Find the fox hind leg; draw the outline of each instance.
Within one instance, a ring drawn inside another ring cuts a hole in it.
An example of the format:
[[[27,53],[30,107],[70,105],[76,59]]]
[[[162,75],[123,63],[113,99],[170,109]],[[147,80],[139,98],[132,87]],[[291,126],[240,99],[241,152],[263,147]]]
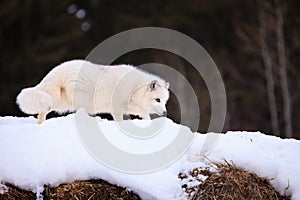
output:
[[[116,112],[112,113],[112,115],[115,121],[122,121],[123,119],[123,113],[121,112]]]
[[[36,123],[40,124],[47,119],[46,118],[47,113],[39,113],[38,116],[38,122]]]

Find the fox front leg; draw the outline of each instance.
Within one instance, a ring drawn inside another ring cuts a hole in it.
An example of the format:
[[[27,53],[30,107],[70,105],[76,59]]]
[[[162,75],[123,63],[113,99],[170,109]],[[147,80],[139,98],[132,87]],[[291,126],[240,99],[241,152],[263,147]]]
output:
[[[150,115],[146,112],[138,115],[140,116],[140,117],[146,120],[151,120],[151,119]]]
[[[128,107],[129,113],[138,115],[140,117],[143,119],[147,120],[151,120],[149,113],[144,109],[137,105],[131,104],[129,104]]]

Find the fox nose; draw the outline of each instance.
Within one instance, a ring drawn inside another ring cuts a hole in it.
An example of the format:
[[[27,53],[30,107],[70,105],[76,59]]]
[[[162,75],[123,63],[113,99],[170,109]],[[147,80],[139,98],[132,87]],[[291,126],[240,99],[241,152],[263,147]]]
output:
[[[163,111],[163,116],[167,116],[167,111]]]

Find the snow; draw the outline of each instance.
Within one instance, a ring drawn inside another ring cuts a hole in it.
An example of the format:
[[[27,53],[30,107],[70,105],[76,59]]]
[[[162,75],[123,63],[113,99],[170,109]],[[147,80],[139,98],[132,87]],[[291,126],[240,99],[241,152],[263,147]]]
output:
[[[0,183],[0,194],[5,194],[3,193],[8,192],[8,189],[6,185],[5,187],[5,185]]]
[[[69,183],[77,180],[102,179],[114,184],[125,187],[136,193],[143,199],[186,199],[182,187],[183,182],[178,177],[179,172],[187,172],[194,168],[211,166],[210,162],[229,162],[240,168],[257,174],[262,177],[270,179],[274,188],[282,194],[291,195],[293,200],[300,199],[300,141],[293,139],[282,139],[257,132],[228,132],[224,134],[205,134],[193,133],[187,128],[175,123],[171,120],[166,118],[157,118],[152,121],[164,124],[159,135],[155,135],[143,140],[124,134],[115,122],[111,121],[97,122],[108,141],[126,152],[140,155],[162,150],[164,146],[168,146],[176,138],[178,130],[182,128],[194,137],[192,143],[179,159],[175,159],[174,162],[157,170],[145,173],[132,173],[114,169],[107,164],[98,161],[85,146],[75,124],[74,113],[65,117],[55,118],[46,121],[40,125],[36,124],[36,119],[32,117],[25,118],[5,117],[0,117],[0,195],[7,191],[6,182],[27,190],[31,190],[37,194],[37,199],[41,199],[44,185],[49,185],[53,187],[63,183]],[[140,127],[148,126],[151,121],[143,120],[136,120],[132,121],[123,121],[123,126],[132,123]],[[208,135],[215,137],[217,142],[210,145],[206,155],[200,153],[206,150],[203,146],[207,140]],[[191,187],[205,180],[205,176],[199,176],[197,180],[188,182]],[[210,171],[218,171],[212,167],[210,167]],[[143,165],[143,163],[136,163],[136,165]]]

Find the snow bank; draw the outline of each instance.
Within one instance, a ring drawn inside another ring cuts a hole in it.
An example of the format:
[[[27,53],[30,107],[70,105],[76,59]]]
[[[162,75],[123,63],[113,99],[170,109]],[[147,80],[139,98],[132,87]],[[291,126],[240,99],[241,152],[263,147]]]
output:
[[[44,185],[57,186],[63,183],[69,183],[76,180],[103,179],[113,184],[125,187],[133,191],[145,199],[185,199],[178,176],[179,172],[189,170],[195,167],[202,167],[206,165],[205,160],[199,154],[206,139],[206,134],[195,134],[195,138],[192,144],[182,157],[172,164],[158,171],[145,174],[134,174],[117,171],[96,161],[92,155],[84,148],[77,132],[73,114],[66,117],[56,118],[48,120],[40,125],[36,125],[36,119],[31,117],[27,118],[5,117],[0,118],[0,183],[10,183],[21,188],[35,192],[39,196]],[[271,178],[271,184],[282,194],[291,195],[293,199],[300,199],[300,141],[292,139],[282,139],[260,133],[238,132],[229,132],[225,134],[219,134],[218,141],[205,157],[212,161],[231,162],[236,166],[257,174],[262,177]],[[139,151],[138,153],[150,152],[167,144],[176,136],[176,132],[181,126],[164,117],[154,120],[166,120],[163,130],[166,134],[150,141],[137,144],[132,139],[127,140],[112,121],[106,122],[98,122],[99,126],[111,133],[107,137],[113,142],[129,152]],[[133,121],[140,126],[145,126],[150,121],[140,120]],[[6,192],[5,186],[0,184],[0,193]]]

